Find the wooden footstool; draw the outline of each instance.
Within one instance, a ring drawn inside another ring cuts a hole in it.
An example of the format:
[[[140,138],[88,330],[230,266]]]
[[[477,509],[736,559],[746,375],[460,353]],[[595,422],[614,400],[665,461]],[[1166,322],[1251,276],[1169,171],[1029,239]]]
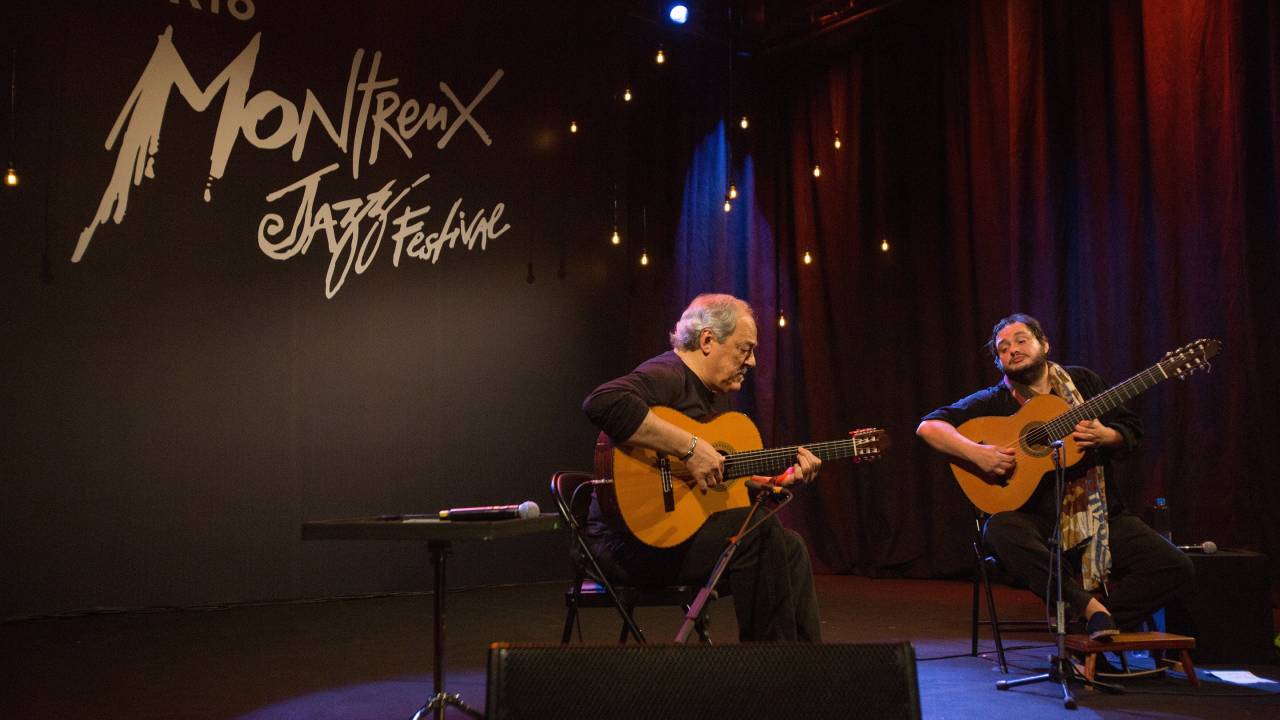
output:
[[[1184,673],[1192,686],[1198,687],[1199,683],[1189,651],[1195,648],[1196,640],[1192,637],[1160,632],[1137,632],[1133,633],[1121,633],[1106,640],[1092,640],[1085,634],[1068,634],[1065,643],[1068,650],[1083,655],[1085,659],[1084,672],[1086,679],[1093,680],[1095,676],[1098,653],[1138,650],[1161,651],[1175,650],[1180,652],[1180,661],[1172,661],[1161,657],[1158,663]]]

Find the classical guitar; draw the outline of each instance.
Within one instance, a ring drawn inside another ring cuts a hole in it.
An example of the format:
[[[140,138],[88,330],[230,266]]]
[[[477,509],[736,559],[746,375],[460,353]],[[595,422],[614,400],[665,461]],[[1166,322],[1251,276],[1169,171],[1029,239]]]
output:
[[[1058,396],[1045,394],[1032,397],[1014,415],[1005,417],[996,416],[973,418],[956,428],[962,435],[975,442],[1014,449],[1016,464],[1012,476],[1006,478],[984,474],[970,463],[952,462],[951,468],[963,491],[973,504],[987,514],[1017,509],[1030,498],[1044,475],[1054,470],[1050,443],[1063,439],[1062,456],[1064,468],[1076,464],[1085,455],[1071,436],[1074,426],[1082,420],[1095,419],[1165,380],[1172,378],[1183,379],[1200,368],[1208,368],[1208,360],[1220,352],[1221,342],[1210,339],[1200,339],[1167,354],[1160,362],[1074,408]]]
[[[751,501],[744,480],[756,475],[773,476],[795,462],[797,446],[764,450],[760,433],[750,419],[741,413],[727,412],[705,422],[696,421],[673,409],[659,406],[651,409],[658,416],[712,444],[725,457],[724,471],[725,482],[705,492],[699,490],[678,458],[644,448],[615,446],[603,434],[596,447],[596,477],[613,480],[596,487],[602,510],[616,519],[620,518],[634,536],[650,546],[664,548],[678,545],[691,537],[715,512],[749,505]],[[876,459],[887,446],[887,435],[881,428],[853,431],[847,439],[803,445],[823,461],[851,457],[857,460]]]

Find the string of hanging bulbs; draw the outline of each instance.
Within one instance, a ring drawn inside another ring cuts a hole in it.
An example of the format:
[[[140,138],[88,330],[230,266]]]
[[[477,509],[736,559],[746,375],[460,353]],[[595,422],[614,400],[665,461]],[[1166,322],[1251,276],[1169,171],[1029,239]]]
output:
[[[728,98],[725,104],[725,112],[731,117],[737,117],[736,126],[743,132],[751,130],[752,120],[747,112],[736,111],[734,103],[734,54],[731,41],[727,71]],[[740,194],[733,176],[734,172],[733,142],[730,141],[726,154],[726,164],[725,175],[727,187],[723,200],[722,208],[726,216],[733,211]],[[613,198],[613,224],[609,239],[610,246],[621,246],[624,240],[620,230],[619,207],[615,183]],[[655,66],[668,67],[671,57],[662,43],[658,43],[651,58]],[[621,92],[613,96],[625,105],[632,105],[638,99],[631,83],[624,83]],[[824,170],[821,160],[814,154],[810,170],[813,183],[821,182],[824,178]],[[638,262],[640,266],[647,267],[651,264],[647,249],[647,218],[644,219],[645,230]],[[803,267],[813,267],[817,261],[817,254],[813,248],[805,248],[800,258]],[[837,127],[832,132],[829,149],[837,153],[841,151],[844,143],[840,131]],[[790,321],[779,301],[777,323],[780,328],[786,328]],[[889,237],[883,236],[879,245],[880,252],[887,253],[890,249]],[[577,135],[582,129],[574,118],[569,124],[569,133]]]

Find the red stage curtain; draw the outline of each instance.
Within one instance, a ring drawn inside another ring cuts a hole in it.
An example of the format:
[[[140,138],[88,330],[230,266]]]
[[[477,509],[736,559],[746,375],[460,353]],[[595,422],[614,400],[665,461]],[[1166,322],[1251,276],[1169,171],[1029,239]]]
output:
[[[1277,311],[1266,290],[1280,271],[1277,213],[1280,125],[1280,11],[1266,2],[1158,0],[1103,3],[898,3],[837,37],[765,58],[774,109],[755,146],[757,196],[783,261],[782,302],[791,323],[777,335],[778,371],[770,387],[757,388],[778,443],[831,438],[858,424],[888,426],[897,443],[882,463],[856,468],[832,462],[820,484],[797,501],[790,520],[807,534],[822,569],[873,575],[944,576],[967,572],[971,509],[939,458],[913,435],[920,415],[999,379],[982,347],[994,320],[1017,310],[1043,320],[1057,361],[1090,366],[1114,384],[1155,363],[1166,352],[1198,337],[1220,337],[1226,345],[1211,374],[1158,386],[1134,403],[1146,421],[1148,440],[1123,466],[1123,501],[1137,513],[1164,495],[1173,509],[1175,540],[1252,548],[1280,558],[1280,484],[1270,456],[1280,434]],[[811,266],[799,262],[806,249],[817,259]],[[760,265],[751,272],[771,276],[776,268]]]

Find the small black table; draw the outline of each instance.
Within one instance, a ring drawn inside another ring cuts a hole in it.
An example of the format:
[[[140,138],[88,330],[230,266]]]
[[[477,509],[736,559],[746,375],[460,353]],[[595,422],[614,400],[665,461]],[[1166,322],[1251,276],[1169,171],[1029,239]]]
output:
[[[444,688],[444,629],[446,581],[446,556],[454,542],[466,540],[488,540],[554,530],[560,527],[560,518],[555,515],[544,515],[533,518],[492,521],[456,521],[440,520],[434,515],[396,515],[385,516],[309,521],[302,523],[302,540],[376,540],[427,541],[434,570],[433,639],[434,648],[433,697],[414,713],[413,720],[433,716],[439,720],[444,720],[446,707],[453,704],[472,717],[483,718],[482,714],[466,705],[458,694],[448,695]]]

